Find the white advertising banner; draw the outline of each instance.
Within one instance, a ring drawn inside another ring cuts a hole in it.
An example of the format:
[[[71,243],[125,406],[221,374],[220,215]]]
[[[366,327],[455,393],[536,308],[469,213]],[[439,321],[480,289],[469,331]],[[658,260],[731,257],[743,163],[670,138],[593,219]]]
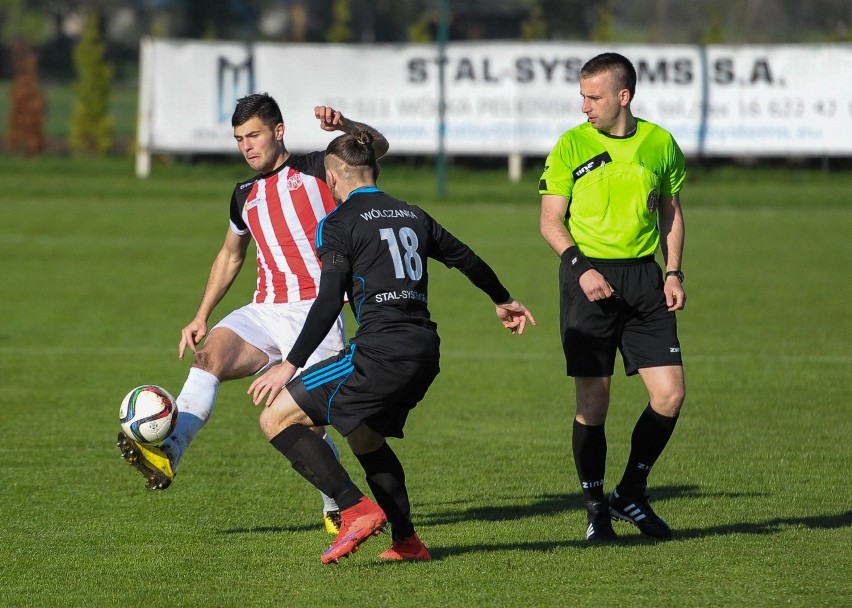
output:
[[[805,156],[852,155],[852,44],[745,46],[616,45],[541,42],[451,43],[446,48],[445,79],[446,102],[445,151],[454,155],[546,155],[561,132],[584,121],[577,74],[590,57],[609,49],[624,54],[637,66],[638,82],[633,112],[672,131],[687,156]],[[312,114],[315,105],[331,105],[354,119],[372,124],[389,138],[392,153],[433,154],[438,150],[439,63],[436,45],[372,45],[290,44],[147,40],[143,42],[140,96],[140,147],[144,152],[217,153],[236,151],[229,119],[237,98],[253,92],[267,92],[277,99],[284,114],[289,148],[297,152],[323,148],[332,136],[320,130]]]

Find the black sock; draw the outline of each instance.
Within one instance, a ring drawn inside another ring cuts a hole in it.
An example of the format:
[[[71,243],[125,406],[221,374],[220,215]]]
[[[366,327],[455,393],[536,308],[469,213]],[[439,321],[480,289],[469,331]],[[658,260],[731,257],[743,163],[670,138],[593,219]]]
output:
[[[399,460],[388,444],[384,443],[381,448],[366,454],[356,455],[365,472],[367,482],[372,491],[376,501],[383,510],[392,526],[392,536],[394,540],[400,540],[414,534],[415,530],[410,517],[410,504],[405,482],[405,473]]]
[[[341,510],[354,506],[364,495],[351,480],[345,470],[336,458],[331,448],[322,438],[307,427],[296,424],[285,429],[270,440],[271,444],[289,460],[296,471],[323,493],[333,498]]]
[[[572,445],[574,458],[577,471],[582,487],[585,501],[601,501],[604,497],[604,481],[607,447],[604,425],[590,426],[580,423],[575,419],[573,425]]]
[[[678,418],[664,416],[654,411],[649,404],[643,412],[635,426],[632,435],[630,456],[622,479],[617,488],[620,495],[627,496],[638,496],[644,494],[647,484],[647,480],[652,467],[660,456],[672,434]]]

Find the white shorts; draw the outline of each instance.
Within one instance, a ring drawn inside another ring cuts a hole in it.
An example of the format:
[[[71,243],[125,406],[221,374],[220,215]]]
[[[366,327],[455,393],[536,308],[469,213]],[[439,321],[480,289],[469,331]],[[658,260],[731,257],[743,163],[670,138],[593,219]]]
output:
[[[313,300],[300,302],[277,304],[266,304],[250,303],[232,312],[222,319],[214,328],[227,328],[235,332],[242,340],[267,354],[269,361],[257,374],[281,362],[290,351],[301,331]],[[343,317],[341,313],[325,338],[308,360],[306,366],[310,365],[336,355],[343,349],[345,333]]]

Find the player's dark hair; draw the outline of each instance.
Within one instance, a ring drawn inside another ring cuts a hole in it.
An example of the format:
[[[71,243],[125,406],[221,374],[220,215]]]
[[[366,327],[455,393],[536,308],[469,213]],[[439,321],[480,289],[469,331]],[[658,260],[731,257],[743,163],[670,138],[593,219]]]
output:
[[[372,169],[374,179],[378,179],[379,167],[373,146],[374,138],[372,134],[365,130],[359,130],[352,133],[339,136],[331,141],[326,148],[326,155],[338,157],[345,165],[352,167],[368,167]]]
[[[624,89],[629,90],[631,101],[635,95],[637,78],[637,74],[634,66],[627,58],[617,53],[611,52],[607,52],[596,56],[589,60],[582,68],[580,72],[580,78],[587,78],[592,77],[604,72],[611,71],[615,74],[619,81],[618,86],[619,90]]]
[[[280,123],[283,123],[283,117],[280,109],[276,101],[267,93],[250,94],[237,100],[237,104],[231,119],[232,127],[237,127],[256,117],[272,130]]]

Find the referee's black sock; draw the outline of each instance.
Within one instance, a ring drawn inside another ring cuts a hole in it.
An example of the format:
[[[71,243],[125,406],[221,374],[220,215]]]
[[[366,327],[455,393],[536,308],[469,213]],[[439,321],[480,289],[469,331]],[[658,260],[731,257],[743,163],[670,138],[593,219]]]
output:
[[[604,425],[594,426],[585,425],[575,419],[573,424],[572,445],[575,464],[582,487],[585,501],[601,501],[604,497],[604,482],[607,445]]]
[[[413,534],[415,530],[410,517],[410,504],[405,482],[405,473],[399,460],[386,441],[379,449],[366,454],[356,455],[365,472],[367,482],[372,491],[376,501],[385,513],[392,527],[392,536],[394,540],[401,540]]]
[[[356,504],[364,495],[351,480],[345,470],[336,458],[331,448],[322,438],[307,427],[296,424],[285,429],[270,440],[271,444],[289,460],[296,471],[323,493],[333,498],[342,511]]]
[[[647,480],[652,467],[662,453],[672,434],[677,421],[678,417],[668,417],[655,412],[649,404],[643,412],[635,426],[632,435],[630,456],[622,479],[617,488],[620,495],[625,496],[638,496],[644,493],[647,485]]]

